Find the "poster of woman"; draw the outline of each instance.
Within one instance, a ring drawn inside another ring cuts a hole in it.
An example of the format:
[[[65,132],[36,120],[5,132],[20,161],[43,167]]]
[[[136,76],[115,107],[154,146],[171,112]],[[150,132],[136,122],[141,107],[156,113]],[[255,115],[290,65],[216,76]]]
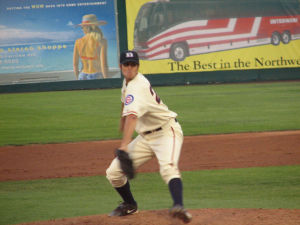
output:
[[[87,1],[81,0],[53,0],[49,1],[45,0],[20,1],[16,0],[2,0],[0,5],[0,85],[9,84],[43,82],[76,80],[93,79],[120,78],[120,72],[118,68],[118,45],[115,12],[115,1],[105,0],[91,0]],[[95,52],[90,51],[95,44]]]
[[[104,78],[108,78],[107,59],[107,41],[104,36],[102,30],[98,27],[106,24],[106,21],[99,21],[95,14],[90,14],[83,16],[82,23],[78,25],[82,28],[84,35],[82,38],[76,40],[73,53],[73,60],[74,72],[77,80],[87,80]],[[79,58],[82,65],[82,69],[79,69]]]

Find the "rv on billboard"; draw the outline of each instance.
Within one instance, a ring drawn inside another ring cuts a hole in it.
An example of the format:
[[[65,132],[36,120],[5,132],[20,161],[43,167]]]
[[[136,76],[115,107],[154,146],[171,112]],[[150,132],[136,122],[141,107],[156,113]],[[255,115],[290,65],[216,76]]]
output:
[[[187,1],[179,0],[158,0],[145,3],[140,9],[136,18],[134,26],[134,48],[143,60],[173,59],[175,61],[182,61],[188,56],[249,47],[261,45],[272,45],[277,46],[281,44],[287,45],[292,41],[300,38],[300,0],[238,0],[191,0]]]

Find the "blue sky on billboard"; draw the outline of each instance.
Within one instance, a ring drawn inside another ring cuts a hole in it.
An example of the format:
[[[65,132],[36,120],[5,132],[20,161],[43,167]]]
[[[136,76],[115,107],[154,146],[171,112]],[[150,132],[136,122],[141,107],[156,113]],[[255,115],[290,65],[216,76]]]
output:
[[[82,16],[86,14],[95,14],[99,20],[103,20],[107,22],[107,24],[101,27],[104,34],[107,39],[115,39],[116,31],[114,9],[114,1],[110,0],[50,0],[1,0],[0,5],[0,45],[33,43],[47,41],[71,41],[75,40],[83,35],[82,30],[78,27],[76,25],[81,23]]]

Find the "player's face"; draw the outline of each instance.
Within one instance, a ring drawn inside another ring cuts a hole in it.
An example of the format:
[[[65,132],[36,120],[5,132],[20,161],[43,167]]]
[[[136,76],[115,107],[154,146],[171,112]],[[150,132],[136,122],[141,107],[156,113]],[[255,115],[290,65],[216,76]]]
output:
[[[138,71],[139,65],[133,62],[129,62],[127,63],[121,64],[120,66],[122,73],[127,81],[129,81],[133,79],[138,73]]]

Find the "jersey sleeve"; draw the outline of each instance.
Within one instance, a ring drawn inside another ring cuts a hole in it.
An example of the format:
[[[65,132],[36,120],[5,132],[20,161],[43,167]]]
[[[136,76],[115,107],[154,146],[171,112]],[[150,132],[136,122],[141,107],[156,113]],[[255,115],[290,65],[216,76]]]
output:
[[[131,114],[135,115],[138,117],[140,117],[144,115],[146,111],[145,108],[145,101],[143,101],[144,90],[141,89],[143,88],[134,88],[128,87],[125,93],[124,98],[124,102],[123,100],[124,106],[122,116],[127,116]]]

